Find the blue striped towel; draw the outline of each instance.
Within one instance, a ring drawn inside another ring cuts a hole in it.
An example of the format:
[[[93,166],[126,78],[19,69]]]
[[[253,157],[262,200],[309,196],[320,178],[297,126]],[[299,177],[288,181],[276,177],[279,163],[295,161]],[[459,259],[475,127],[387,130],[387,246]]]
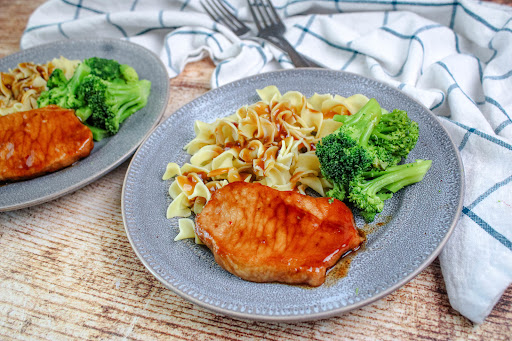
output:
[[[326,68],[349,71],[386,82],[404,91],[428,107],[439,117],[458,147],[464,164],[466,188],[462,215],[452,236],[439,257],[451,305],[462,314],[476,323],[482,323],[512,281],[512,98],[512,7],[467,0],[272,0],[287,27],[286,37],[298,50]],[[239,78],[275,69],[293,67],[285,55],[271,46],[240,38],[211,20],[203,11],[198,0],[51,0],[39,7],[31,16],[21,41],[21,49],[51,41],[74,38],[111,37],[129,40],[147,47],[161,57],[171,77],[177,76],[188,62],[210,56],[217,66],[211,80],[212,88]],[[251,18],[245,0],[223,0],[240,19],[250,22]]]

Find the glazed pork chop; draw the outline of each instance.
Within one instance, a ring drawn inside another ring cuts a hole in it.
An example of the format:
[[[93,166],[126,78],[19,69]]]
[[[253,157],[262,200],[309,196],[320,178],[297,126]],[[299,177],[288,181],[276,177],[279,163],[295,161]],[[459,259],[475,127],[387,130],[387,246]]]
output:
[[[91,130],[81,123],[72,110],[64,109],[53,105],[38,109],[15,113],[0,117],[0,181],[14,181],[32,178],[46,173],[55,171],[70,165],[80,159],[89,155],[94,145]]]
[[[364,240],[355,226],[353,216],[348,207],[340,201],[327,198],[316,198],[294,192],[279,191],[257,183],[234,182],[216,191],[196,219],[196,233],[204,244],[211,250],[217,263],[227,271],[246,280],[256,282],[280,282],[294,284],[307,284],[311,286],[320,286],[325,280],[327,269],[335,264],[347,252],[358,248]]]

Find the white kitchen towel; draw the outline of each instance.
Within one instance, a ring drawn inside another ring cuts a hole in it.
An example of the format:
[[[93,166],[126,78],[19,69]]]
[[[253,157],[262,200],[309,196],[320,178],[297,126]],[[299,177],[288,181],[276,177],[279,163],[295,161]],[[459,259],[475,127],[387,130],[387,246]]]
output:
[[[439,257],[451,305],[463,315],[476,323],[482,323],[512,281],[512,98],[512,7],[468,0],[272,0],[287,27],[286,38],[302,53],[326,68],[344,70],[383,81],[404,91],[432,110],[449,132],[460,152],[464,164],[466,189],[461,217],[452,236]],[[197,0],[51,0],[39,7],[32,15],[21,40],[21,49],[52,41],[77,38],[108,37],[123,39],[143,45],[160,56],[171,77],[178,75],[189,61],[198,60],[209,54],[216,65],[210,84],[215,87],[243,77],[274,69],[293,67],[285,54],[269,45],[238,37],[208,17]],[[246,0],[221,0],[241,19],[252,25]]]

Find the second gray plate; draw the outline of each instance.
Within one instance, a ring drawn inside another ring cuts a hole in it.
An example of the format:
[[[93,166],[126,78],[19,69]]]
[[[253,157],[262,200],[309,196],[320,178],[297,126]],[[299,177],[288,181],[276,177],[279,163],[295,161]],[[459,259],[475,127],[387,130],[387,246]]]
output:
[[[141,146],[132,160],[125,179],[122,201],[123,215],[126,231],[133,248],[146,267],[167,287],[190,301],[219,313],[245,319],[272,321],[299,321],[324,318],[343,313],[370,303],[394,291],[412,279],[434,260],[448,238],[458,219],[462,205],[463,191],[462,165],[456,148],[437,118],[426,108],[400,91],[377,81],[348,73],[321,69],[294,69],[263,74],[240,80],[211,91],[184,106],[154,130]],[[315,93],[339,94],[346,97],[357,93],[376,98],[382,107],[390,110],[396,108],[406,110],[412,119],[419,123],[420,137],[416,147],[409,155],[409,159],[431,159],[434,163],[423,181],[401,191],[386,203],[386,207],[372,226],[364,226],[362,219],[356,216],[357,227],[371,229],[365,247],[353,256],[347,276],[341,278],[330,272],[324,285],[317,288],[271,283],[254,283],[245,281],[225,271],[216,264],[210,251],[203,246],[196,245],[190,240],[174,242],[174,238],[178,232],[177,219],[166,220],[166,209],[171,200],[168,195],[169,181],[161,180],[168,162],[176,162],[181,165],[190,159],[182,147],[194,137],[194,120],[201,120],[207,122],[232,114],[242,105],[254,103],[259,100],[255,90],[268,85],[276,85],[282,93],[295,89],[309,97]]]
[[[125,121],[116,135],[95,143],[94,149],[89,156],[71,166],[56,172],[30,180],[0,185],[0,211],[5,211],[23,208],[50,201],[83,187],[114,169],[131,156],[139,145],[163,116],[169,97],[169,79],[165,67],[157,56],[150,51],[139,45],[121,40],[107,39],[93,39],[91,40],[66,40],[37,46],[0,59],[0,71],[5,72],[16,67],[21,62],[45,63],[61,56],[71,59],[82,60],[93,56],[114,59],[122,63],[130,65],[135,68],[141,79],[146,79],[152,82],[150,95],[146,106],[134,114]]]

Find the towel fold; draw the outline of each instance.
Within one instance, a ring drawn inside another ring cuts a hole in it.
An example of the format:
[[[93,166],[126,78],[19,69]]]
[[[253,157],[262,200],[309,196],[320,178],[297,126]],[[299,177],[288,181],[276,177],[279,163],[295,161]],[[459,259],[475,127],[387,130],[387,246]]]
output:
[[[448,131],[459,150],[464,166],[466,187],[462,214],[455,230],[439,258],[451,306],[475,323],[482,323],[512,281],[512,98],[512,7],[468,0],[372,0],[321,1],[305,0],[272,0],[287,28],[286,37],[297,50],[324,67],[352,72],[377,79],[402,90],[432,110]],[[138,0],[128,1],[72,0],[68,1],[52,0],[39,7],[31,16],[21,40],[22,49],[48,42],[65,39],[103,37],[125,39],[146,47],[158,55],[166,66],[170,77],[176,77],[189,62],[209,56],[216,66],[211,79],[211,86],[216,87],[246,76],[276,69],[293,67],[288,57],[278,49],[266,43],[238,37],[221,25],[215,23],[206,15],[198,0]],[[246,0],[222,0],[241,19],[252,25]]]

